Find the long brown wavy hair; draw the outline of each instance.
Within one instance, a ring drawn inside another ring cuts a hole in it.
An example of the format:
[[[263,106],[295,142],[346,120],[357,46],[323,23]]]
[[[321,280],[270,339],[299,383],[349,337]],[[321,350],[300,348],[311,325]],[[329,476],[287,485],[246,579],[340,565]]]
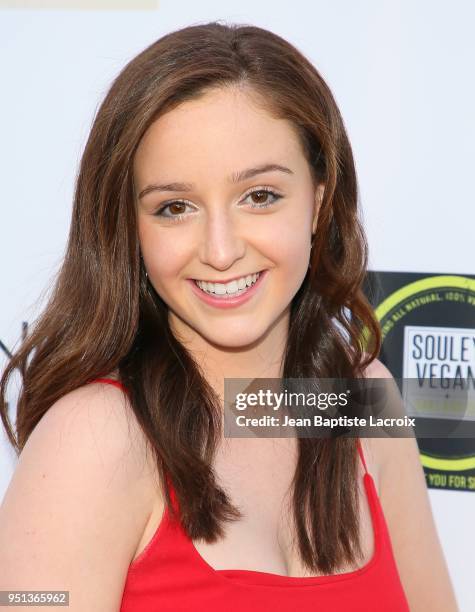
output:
[[[301,52],[275,33],[249,25],[214,22],[190,26],[164,35],[129,62],[116,78],[96,114],[81,161],[76,183],[71,225],[65,256],[46,307],[6,366],[0,382],[0,413],[10,441],[19,454],[35,426],[55,401],[67,393],[116,369],[128,392],[130,404],[156,459],[160,483],[170,477],[178,497],[183,527],[191,538],[213,542],[224,535],[223,521],[236,520],[242,515],[216,481],[211,463],[221,434],[222,407],[194,358],[172,334],[168,324],[167,307],[146,277],[138,238],[132,168],[135,152],[147,128],[161,115],[188,100],[196,99],[213,87],[243,84],[258,96],[269,113],[294,125],[315,180],[325,185],[310,268],[291,305],[290,322],[282,372],[284,378],[359,377],[381,351],[380,326],[361,288],[367,267],[367,243],[359,217],[356,172],[351,148],[338,107],[327,84]],[[339,437],[298,439],[298,459],[292,485],[292,508],[301,560],[313,572],[330,573],[362,556],[358,514],[356,439]],[[5,400],[8,381],[14,370],[20,371],[22,383],[17,406],[16,433],[11,425]],[[168,488],[163,487],[166,505],[173,512]],[[366,327],[370,344],[364,341]]]

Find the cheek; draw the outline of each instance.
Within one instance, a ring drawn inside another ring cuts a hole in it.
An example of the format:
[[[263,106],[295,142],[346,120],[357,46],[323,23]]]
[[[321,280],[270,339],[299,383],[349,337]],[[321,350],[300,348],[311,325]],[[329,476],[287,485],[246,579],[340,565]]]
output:
[[[150,279],[155,287],[162,285],[176,279],[177,275],[186,259],[185,254],[181,253],[176,247],[183,243],[175,238],[172,231],[166,232],[160,231],[160,228],[153,224],[145,221],[139,222],[138,231],[141,251],[145,266]]]
[[[300,235],[300,237],[296,239],[289,238],[286,240],[278,240],[279,260],[288,268],[296,268],[308,265],[308,261],[310,250],[310,241]]]
[[[281,266],[287,268],[304,267],[308,266],[308,260],[310,251],[311,237],[311,224],[310,219],[305,215],[283,215],[280,219],[276,219],[274,223],[270,223],[266,230],[265,234],[262,238],[267,246],[267,251],[273,254],[273,260]]]

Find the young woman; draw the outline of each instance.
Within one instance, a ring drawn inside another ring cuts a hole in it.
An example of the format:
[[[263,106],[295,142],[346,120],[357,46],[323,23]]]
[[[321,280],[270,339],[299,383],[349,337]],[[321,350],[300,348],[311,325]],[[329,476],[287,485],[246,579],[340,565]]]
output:
[[[23,374],[15,434],[5,407],[1,416],[20,458],[0,511],[0,590],[69,590],[69,610],[140,612],[288,610],[453,611],[457,606],[434,525],[415,439],[289,438],[223,438],[224,378],[392,377],[378,359],[381,340],[377,321],[360,288],[367,264],[367,245],[358,217],[355,166],[343,122],[330,90],[312,64],[284,39],[261,28],[213,23],[189,27],[163,36],[128,64],[114,82],[98,112],[81,161],[66,257],[48,306],[3,373],[0,390],[4,401],[8,379],[16,368]],[[364,330],[370,331],[371,345],[363,342]]]

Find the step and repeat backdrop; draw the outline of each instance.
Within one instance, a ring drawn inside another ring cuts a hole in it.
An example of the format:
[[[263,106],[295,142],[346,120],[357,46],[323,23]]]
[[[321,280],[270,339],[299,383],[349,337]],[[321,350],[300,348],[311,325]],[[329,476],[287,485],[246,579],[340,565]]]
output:
[[[383,331],[382,359],[397,380],[418,379],[422,391],[408,396],[408,408],[417,419],[431,419],[435,424],[463,419],[475,423],[475,277],[473,169],[475,162],[475,84],[473,78],[475,4],[470,2],[351,0],[285,2],[145,0],[43,0],[10,2],[0,0],[1,129],[0,162],[2,181],[0,212],[1,241],[0,370],[43,306],[63,256],[69,227],[74,182],[82,150],[97,107],[115,76],[130,58],[163,34],[187,25],[216,20],[253,24],[275,31],[298,47],[315,64],[332,89],[343,116],[353,146],[360,185],[361,212],[369,243],[370,263],[364,289],[374,307]],[[472,569],[475,555],[475,437],[418,439],[420,455],[436,522],[462,612],[475,610]],[[4,435],[0,439],[0,500],[15,468],[15,456]],[[437,402],[427,400],[426,389],[436,384],[444,389]],[[13,384],[8,397],[12,418],[18,386]],[[463,390],[463,405],[451,400]]]

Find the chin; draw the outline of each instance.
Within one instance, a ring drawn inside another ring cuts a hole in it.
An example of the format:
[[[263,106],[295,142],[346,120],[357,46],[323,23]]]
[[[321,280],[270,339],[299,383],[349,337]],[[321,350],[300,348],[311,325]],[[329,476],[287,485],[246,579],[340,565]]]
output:
[[[236,335],[231,334],[227,336],[209,338],[209,341],[217,346],[224,348],[232,348],[237,349],[239,348],[243,349],[254,344],[259,341],[260,336],[250,336],[250,334],[248,338],[237,337]]]
[[[241,332],[239,329],[227,329],[220,333],[218,329],[214,328],[212,333],[203,334],[207,341],[217,346],[224,348],[241,348],[250,347],[261,339],[263,334],[256,329],[252,330],[248,328]]]

